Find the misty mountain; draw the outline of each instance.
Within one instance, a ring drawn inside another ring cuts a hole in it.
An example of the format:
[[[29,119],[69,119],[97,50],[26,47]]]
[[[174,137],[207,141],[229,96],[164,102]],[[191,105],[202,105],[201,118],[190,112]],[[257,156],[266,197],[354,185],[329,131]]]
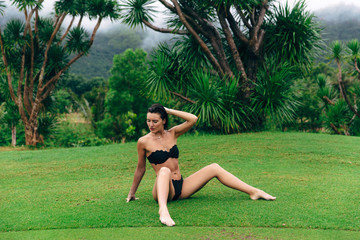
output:
[[[172,35],[158,33],[153,31],[135,30],[121,24],[117,24],[106,31],[102,31],[98,33],[88,55],[81,58],[72,65],[70,72],[76,74],[89,78],[100,77],[108,78],[110,75],[110,70],[112,66],[114,54],[120,54],[129,48],[133,49],[142,48],[148,53],[162,41],[167,41],[171,39]]]
[[[323,37],[326,42],[329,43],[336,40],[340,40],[345,42],[355,38],[360,39],[360,8],[353,5],[344,5],[340,4],[334,6],[325,8],[314,12],[318,20],[324,29],[323,32]]]

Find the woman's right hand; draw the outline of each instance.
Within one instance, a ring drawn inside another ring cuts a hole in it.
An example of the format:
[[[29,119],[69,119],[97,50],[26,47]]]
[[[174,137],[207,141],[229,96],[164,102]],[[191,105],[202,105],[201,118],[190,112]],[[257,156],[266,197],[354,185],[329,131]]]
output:
[[[135,197],[135,194],[133,194],[129,193],[127,199],[126,197],[127,202],[138,200],[139,199]]]

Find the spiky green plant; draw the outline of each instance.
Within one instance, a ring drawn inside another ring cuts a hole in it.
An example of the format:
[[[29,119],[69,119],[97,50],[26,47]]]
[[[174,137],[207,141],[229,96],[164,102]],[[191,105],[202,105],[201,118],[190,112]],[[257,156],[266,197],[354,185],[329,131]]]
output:
[[[294,7],[291,9],[287,2],[284,6],[280,6],[275,9],[274,13],[269,20],[274,24],[268,24],[266,28],[267,30],[267,38],[266,45],[267,53],[276,58],[278,62],[286,61],[293,65],[297,66],[304,71],[307,71],[313,60],[317,56],[316,54],[324,47],[320,37],[321,28],[318,23],[314,21],[315,15],[307,10],[306,2],[302,0],[295,3]]]
[[[321,103],[322,103],[321,108],[325,108],[327,110],[329,106],[330,105],[334,102],[336,101],[337,97],[336,98],[336,93],[333,87],[327,83],[327,77],[323,74],[319,74],[317,77],[317,81],[318,87],[317,96]]]
[[[276,59],[272,63],[261,71],[258,77],[258,80],[255,84],[255,90],[252,97],[254,111],[263,116],[270,116],[275,125],[280,126],[294,120],[296,116],[296,109],[301,103],[294,99],[294,95],[291,90],[291,86],[296,76],[294,68],[287,63],[280,65],[276,65]]]

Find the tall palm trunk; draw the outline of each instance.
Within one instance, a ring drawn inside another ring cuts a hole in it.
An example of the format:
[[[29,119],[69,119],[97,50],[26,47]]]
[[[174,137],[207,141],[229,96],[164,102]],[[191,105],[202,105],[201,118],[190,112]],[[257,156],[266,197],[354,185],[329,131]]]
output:
[[[16,125],[12,125],[11,127],[12,137],[12,142],[11,144],[14,148],[16,145]]]

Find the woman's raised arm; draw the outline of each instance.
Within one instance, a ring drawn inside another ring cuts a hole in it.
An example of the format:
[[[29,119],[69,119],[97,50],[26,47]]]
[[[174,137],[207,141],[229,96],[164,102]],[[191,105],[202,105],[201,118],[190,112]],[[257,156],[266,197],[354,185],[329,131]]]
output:
[[[165,109],[168,114],[176,116],[181,118],[185,120],[185,122],[170,129],[170,130],[175,132],[175,136],[178,137],[188,131],[196,124],[198,117],[193,114],[186,112],[183,111],[166,108]]]

